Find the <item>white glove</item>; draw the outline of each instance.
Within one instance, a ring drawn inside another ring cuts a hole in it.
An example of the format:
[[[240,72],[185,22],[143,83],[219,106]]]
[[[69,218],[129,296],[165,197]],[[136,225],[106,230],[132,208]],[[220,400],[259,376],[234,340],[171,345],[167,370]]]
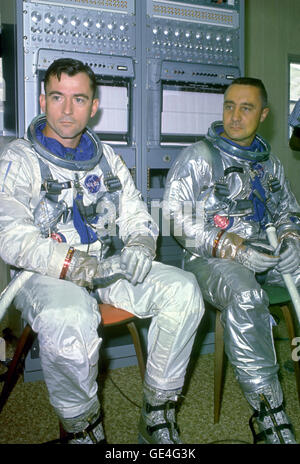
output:
[[[274,267],[278,264],[279,260],[279,256],[270,255],[263,253],[257,251],[249,246],[241,246],[236,253],[235,260],[242,264],[249,269],[255,272],[260,273]]]
[[[152,257],[150,252],[144,247],[135,245],[131,246],[125,247],[122,251],[120,259],[120,263],[122,271],[124,272],[127,279],[134,285],[137,283],[142,283],[146,276],[150,270],[152,265]]]
[[[299,240],[293,240],[288,238],[282,240],[281,247],[282,251],[279,256],[279,261],[276,268],[280,273],[287,274],[293,274],[299,267],[300,263]]]

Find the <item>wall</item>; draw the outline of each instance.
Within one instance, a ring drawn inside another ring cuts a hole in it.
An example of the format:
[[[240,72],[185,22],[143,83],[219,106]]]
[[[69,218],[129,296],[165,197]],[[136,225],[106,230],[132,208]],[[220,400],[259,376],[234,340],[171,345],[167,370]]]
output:
[[[261,126],[259,132],[270,142],[273,151],[282,161],[296,197],[300,202],[300,184],[299,180],[300,166],[300,152],[293,152],[288,145],[288,127],[287,123],[288,111],[288,55],[300,55],[300,0],[245,0],[245,10],[246,14],[245,23],[245,75],[262,79],[268,92],[271,111],[267,119]]]

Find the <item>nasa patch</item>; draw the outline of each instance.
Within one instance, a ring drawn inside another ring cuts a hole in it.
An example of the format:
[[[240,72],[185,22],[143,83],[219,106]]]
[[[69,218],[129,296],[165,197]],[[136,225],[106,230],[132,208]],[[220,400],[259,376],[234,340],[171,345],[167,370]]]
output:
[[[101,183],[100,179],[97,175],[93,174],[91,174],[86,177],[84,182],[85,186],[90,193],[96,193],[99,191]]]

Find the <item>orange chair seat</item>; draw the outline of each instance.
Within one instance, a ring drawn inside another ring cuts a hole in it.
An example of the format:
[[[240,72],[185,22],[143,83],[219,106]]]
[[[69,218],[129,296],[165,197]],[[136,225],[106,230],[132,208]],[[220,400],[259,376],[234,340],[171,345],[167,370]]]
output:
[[[119,308],[117,308],[109,304],[99,304],[99,308],[101,315],[101,319],[102,317],[101,323],[105,326],[113,325],[117,325],[125,323],[127,321],[133,320],[136,317],[131,313]]]

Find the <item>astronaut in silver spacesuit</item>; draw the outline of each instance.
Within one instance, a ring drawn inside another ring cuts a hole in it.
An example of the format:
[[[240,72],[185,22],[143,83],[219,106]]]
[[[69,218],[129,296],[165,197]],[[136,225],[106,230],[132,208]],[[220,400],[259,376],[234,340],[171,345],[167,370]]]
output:
[[[279,159],[271,153],[269,144],[257,132],[259,124],[265,120],[269,111],[265,87],[259,79],[249,78],[238,78],[228,87],[224,95],[223,120],[212,124],[207,135],[183,150],[168,173],[164,199],[164,216],[170,219],[173,233],[185,249],[185,269],[193,272],[197,278],[204,299],[220,310],[224,333],[225,350],[235,370],[236,377],[247,400],[254,409],[252,430],[256,419],[260,432],[255,439],[264,438],[267,443],[295,443],[295,439],[288,419],[282,405],[283,395],[277,375],[278,369],[272,335],[272,319],[268,309],[268,297],[261,287],[262,283],[284,286],[282,274],[291,273],[297,286],[300,282],[299,264],[300,252],[299,206],[292,192]],[[274,250],[268,242],[266,230],[271,222],[275,226],[281,249]]]
[[[124,163],[111,147],[101,143],[96,134],[87,127],[88,120],[97,112],[98,100],[95,96],[96,80],[91,69],[79,61],[66,58],[57,60],[50,65],[45,75],[45,93],[40,96],[41,115],[35,118],[29,126],[26,139],[18,139],[5,146],[0,158],[0,257],[18,272],[16,279],[23,273],[24,278],[14,298],[14,303],[38,336],[41,364],[51,403],[67,433],[68,443],[104,443],[105,437],[97,392],[98,357],[101,340],[97,331],[100,321],[97,299],[128,311],[141,318],[152,318],[148,334],[148,355],[144,386],[144,393],[139,430],[139,443],[180,443],[175,413],[176,402],[180,395],[196,331],[203,314],[204,303],[194,274],[154,261],[158,230]],[[111,253],[111,237],[118,234],[124,245],[120,253]]]

